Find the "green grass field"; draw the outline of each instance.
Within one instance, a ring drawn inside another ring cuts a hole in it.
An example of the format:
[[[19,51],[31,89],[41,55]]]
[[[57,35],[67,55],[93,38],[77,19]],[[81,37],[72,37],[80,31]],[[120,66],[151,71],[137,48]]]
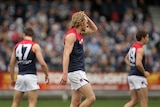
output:
[[[108,99],[98,100],[97,98],[97,100],[93,105],[92,107],[123,107],[123,105],[130,99]],[[70,100],[69,102],[69,100],[65,101],[52,99],[42,100],[39,99],[37,105],[37,107],[69,107]],[[160,99],[149,99],[149,106],[147,107],[159,107],[160,105]],[[0,107],[10,107],[12,102],[11,100],[0,100]],[[23,100],[21,103],[20,107],[28,107],[27,104],[27,100]],[[140,107],[139,104],[136,106],[134,107]]]

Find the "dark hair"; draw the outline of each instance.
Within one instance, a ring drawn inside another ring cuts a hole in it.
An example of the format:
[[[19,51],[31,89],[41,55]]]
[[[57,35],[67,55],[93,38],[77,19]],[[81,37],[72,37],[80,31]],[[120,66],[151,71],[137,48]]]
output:
[[[141,39],[146,37],[148,33],[147,32],[143,30],[139,30],[136,34],[136,37],[137,41],[140,41]]]
[[[34,36],[34,32],[32,28],[31,27],[28,27],[24,28],[24,29],[23,33],[27,36],[33,37]]]

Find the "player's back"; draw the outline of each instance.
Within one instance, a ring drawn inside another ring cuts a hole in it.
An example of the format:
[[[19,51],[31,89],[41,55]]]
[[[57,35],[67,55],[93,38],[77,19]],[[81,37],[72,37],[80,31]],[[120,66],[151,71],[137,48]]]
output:
[[[19,73],[20,75],[29,74],[36,74],[36,58],[35,54],[32,50],[33,45],[35,44],[34,42],[30,40],[25,40],[25,39],[15,45],[14,49],[15,49],[16,58],[18,63]]]
[[[144,76],[144,74],[140,71],[139,70],[136,66],[136,53],[139,48],[143,48],[143,45],[139,43],[135,42],[137,43],[134,43],[131,47],[129,51],[129,58],[131,69],[129,73],[129,75],[135,75],[140,76]],[[144,67],[145,65],[145,56],[143,56],[142,63]]]

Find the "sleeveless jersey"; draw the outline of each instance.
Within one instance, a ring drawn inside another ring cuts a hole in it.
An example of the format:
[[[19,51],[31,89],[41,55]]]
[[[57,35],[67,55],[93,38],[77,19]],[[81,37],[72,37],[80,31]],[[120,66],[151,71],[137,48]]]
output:
[[[139,43],[135,42],[137,43],[134,43],[131,47],[129,51],[129,59],[131,68],[129,74],[130,75],[144,76],[144,75],[136,66],[136,52],[138,48],[143,48],[143,45]],[[143,66],[145,67],[145,56],[143,56],[142,61]]]
[[[16,44],[14,48],[15,49],[16,57],[18,64],[19,71],[18,74],[20,75],[31,74],[35,74],[36,76],[36,58],[35,54],[32,50],[32,48],[35,43],[30,40],[22,40],[22,41]]]
[[[66,35],[70,33],[74,33],[76,36],[76,40],[74,44],[73,49],[70,55],[69,63],[68,72],[73,72],[79,70],[85,71],[84,62],[84,55],[83,44],[83,40],[82,35],[77,32],[76,29],[72,28],[70,29],[69,29],[67,33],[66,34]]]

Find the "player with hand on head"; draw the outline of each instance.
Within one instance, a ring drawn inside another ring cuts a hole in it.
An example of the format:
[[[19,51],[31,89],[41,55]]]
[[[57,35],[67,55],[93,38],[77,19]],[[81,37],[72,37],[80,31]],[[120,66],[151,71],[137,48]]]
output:
[[[41,66],[45,74],[45,80],[47,84],[49,83],[48,70],[48,68],[46,63],[44,60],[42,55],[40,46],[36,43],[32,41],[34,34],[34,32],[32,28],[31,27],[27,27],[24,29],[23,36],[24,39],[15,45],[13,51],[10,61],[10,70],[11,79],[12,83],[11,83],[14,87],[14,91],[13,102],[11,107],[19,107],[20,103],[25,92],[27,92],[28,98],[28,103],[29,101],[28,107],[36,107],[37,100],[38,96],[38,91],[40,88],[38,84],[38,79],[36,71],[36,59],[37,59]],[[18,65],[19,71],[17,76],[17,80],[15,81],[14,75],[15,75],[14,69],[16,62]]]
[[[86,75],[85,70],[84,56],[83,43],[83,36],[88,35],[97,31],[97,27],[93,21],[82,11],[78,11],[80,12],[77,12],[72,15],[71,24],[71,28],[66,32],[64,44],[63,61],[63,73],[62,78],[60,82],[61,84],[66,85],[67,83],[67,79],[69,79],[71,84],[71,91],[72,95],[70,107],[89,107],[95,102],[96,98],[90,83]],[[82,95],[86,96],[85,97],[84,101],[81,102]]]
[[[143,45],[147,44],[149,40],[149,36],[148,33],[143,30],[141,30],[136,33],[136,37],[137,41],[130,47],[129,51],[125,57],[125,61],[130,67],[130,71],[128,77],[128,81],[130,89],[131,98],[132,99],[123,106],[126,107],[134,107],[140,100],[140,106],[143,107],[148,107],[148,93],[147,82],[146,78],[151,74],[149,72],[145,70],[145,54],[144,50]]]

